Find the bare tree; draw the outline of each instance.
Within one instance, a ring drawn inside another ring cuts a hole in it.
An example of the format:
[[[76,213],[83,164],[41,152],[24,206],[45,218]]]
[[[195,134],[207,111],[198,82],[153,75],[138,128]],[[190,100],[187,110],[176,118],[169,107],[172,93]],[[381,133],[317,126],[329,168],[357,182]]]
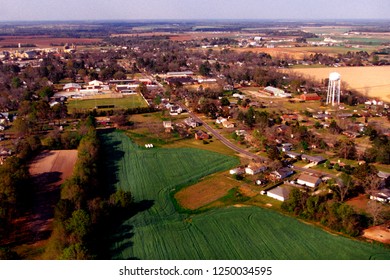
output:
[[[373,220],[373,224],[374,226],[379,224],[383,222],[384,216],[384,206],[380,203],[376,201],[372,200],[371,200],[367,203],[367,207],[366,210]]]

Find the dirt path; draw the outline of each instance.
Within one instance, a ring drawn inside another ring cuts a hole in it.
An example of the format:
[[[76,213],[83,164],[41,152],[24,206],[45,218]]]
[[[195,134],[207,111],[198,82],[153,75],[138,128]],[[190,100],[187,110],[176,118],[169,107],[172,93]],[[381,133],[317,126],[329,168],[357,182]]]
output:
[[[30,165],[29,170],[35,184],[33,199],[32,197],[33,204],[30,212],[23,217],[17,220],[15,224],[15,228],[19,229],[15,235],[14,246],[23,245],[18,250],[21,255],[29,255],[28,251],[34,251],[37,247],[41,247],[50,236],[52,228],[52,223],[54,215],[54,208],[60,197],[60,186],[66,179],[72,175],[74,166],[77,159],[77,150],[63,150],[59,151],[44,151],[33,160]]]

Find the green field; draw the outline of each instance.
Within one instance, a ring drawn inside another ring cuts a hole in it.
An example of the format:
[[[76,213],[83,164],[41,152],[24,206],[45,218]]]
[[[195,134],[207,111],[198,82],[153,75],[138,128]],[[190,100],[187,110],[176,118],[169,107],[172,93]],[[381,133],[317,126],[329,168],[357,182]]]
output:
[[[195,182],[205,175],[232,167],[238,164],[238,159],[207,151],[189,148],[155,149],[147,149],[137,146],[123,133],[115,132],[101,135],[105,146],[108,181],[114,183],[114,187],[132,191],[136,201],[146,208],[123,223],[112,237],[113,246],[111,252],[113,259],[255,259],[390,259],[390,250],[379,246],[352,240],[330,234],[318,228],[272,211],[256,207],[232,207],[216,209],[198,214],[179,213],[174,206],[172,196],[178,189]]]
[[[114,105],[114,109],[124,109],[142,107],[146,107],[148,106],[145,101],[141,96],[137,94],[138,95],[131,95],[127,97],[119,98],[103,98],[83,100],[79,100],[77,99],[69,101],[67,106],[69,111],[78,110],[91,110],[98,106]]]

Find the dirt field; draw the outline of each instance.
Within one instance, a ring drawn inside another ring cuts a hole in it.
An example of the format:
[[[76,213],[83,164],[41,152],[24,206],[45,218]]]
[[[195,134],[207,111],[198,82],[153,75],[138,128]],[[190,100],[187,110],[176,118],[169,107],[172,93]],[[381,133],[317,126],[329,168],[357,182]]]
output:
[[[323,80],[327,78],[331,72],[337,72],[341,74],[341,81],[347,83],[347,86],[371,97],[375,97],[383,99],[385,101],[390,102],[390,83],[389,79],[390,75],[390,66],[383,66],[379,67],[352,67],[330,68],[315,68],[297,69],[291,70],[318,80]]]
[[[66,179],[72,175],[74,166],[77,159],[77,150],[63,150],[61,151],[47,151],[43,152],[39,155],[31,162],[29,170],[34,180],[35,184],[32,211],[17,221],[15,227],[19,229],[15,236],[15,250],[23,257],[27,259],[32,259],[39,258],[41,252],[41,248],[45,245],[46,240],[50,237],[54,212],[54,207],[60,197],[60,191],[59,187]],[[18,244],[24,244],[21,246]]]
[[[234,188],[234,187],[240,183],[229,177],[225,172],[217,175],[212,178],[204,180],[196,184],[182,190],[177,193],[175,197],[181,206],[187,209],[194,210],[202,207],[226,195],[230,189]]]
[[[0,47],[7,45],[16,45],[20,43],[23,44],[35,44],[39,48],[48,48],[52,47],[51,44],[55,44],[56,45],[66,43],[79,45],[95,43],[102,41],[98,38],[54,38],[47,36],[0,36]]]
[[[369,239],[375,240],[383,243],[390,244],[390,223],[387,223],[387,224],[376,226],[365,230],[363,236]]]

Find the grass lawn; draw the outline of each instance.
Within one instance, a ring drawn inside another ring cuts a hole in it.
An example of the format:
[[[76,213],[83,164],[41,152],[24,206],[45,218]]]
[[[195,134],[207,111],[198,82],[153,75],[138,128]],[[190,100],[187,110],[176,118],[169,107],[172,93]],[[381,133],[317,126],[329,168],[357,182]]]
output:
[[[237,158],[197,149],[182,148],[168,149],[163,148],[147,149],[137,146],[123,133],[114,132],[102,135],[106,157],[107,181],[118,189],[130,190],[138,203],[144,206],[143,210],[127,220],[116,230],[112,237],[113,244],[111,253],[113,259],[152,259],[157,260],[184,259],[276,259],[361,259],[390,258],[390,250],[383,247],[330,234],[317,227],[312,226],[270,210],[252,206],[228,207],[219,208],[198,214],[179,213],[175,205],[174,194],[185,187],[197,182],[206,175],[228,169],[238,164]]]
[[[92,110],[97,106],[101,106],[114,105],[114,109],[124,109],[142,107],[147,107],[145,100],[141,96],[137,94],[138,95],[131,95],[127,97],[119,98],[101,98],[95,99],[81,100],[75,99],[68,102],[68,111],[79,110]]]

